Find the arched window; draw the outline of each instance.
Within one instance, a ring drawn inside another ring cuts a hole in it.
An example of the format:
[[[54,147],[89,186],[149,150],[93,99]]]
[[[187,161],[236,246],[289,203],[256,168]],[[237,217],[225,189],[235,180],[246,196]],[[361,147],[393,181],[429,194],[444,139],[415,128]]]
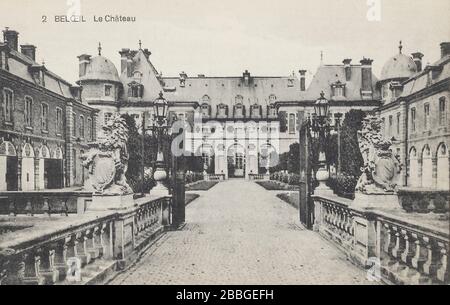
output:
[[[79,133],[79,137],[82,138],[86,137],[85,136],[85,119],[83,115],[80,115]]]
[[[431,153],[430,149],[428,145],[425,145],[422,151],[422,173],[421,186],[425,188],[429,188],[432,187],[432,162]]]
[[[221,118],[221,117],[223,118],[228,116],[228,106],[222,103],[217,106],[217,117]]]
[[[439,189],[443,189],[448,190],[449,188],[450,183],[449,178],[450,180],[449,174],[450,176],[449,165],[449,154],[448,147],[443,143],[441,143],[438,148],[437,153],[437,188]]]
[[[24,111],[25,121],[25,125],[31,127],[33,120],[32,122],[33,111],[32,107],[33,103],[33,99],[31,97],[27,96],[25,98],[25,107]]]
[[[269,102],[270,104],[274,103],[277,99],[275,95],[273,94],[272,93],[269,97]]]
[[[203,117],[209,117],[211,114],[211,108],[209,104],[205,103],[204,102],[201,106],[201,112]]]
[[[408,186],[415,187],[416,187],[420,186],[419,173],[418,171],[419,167],[416,148],[412,147],[409,153],[409,164],[410,162],[409,171],[409,177]]]
[[[261,106],[257,104],[253,104],[251,107],[251,117],[253,118],[257,118],[261,117]]]

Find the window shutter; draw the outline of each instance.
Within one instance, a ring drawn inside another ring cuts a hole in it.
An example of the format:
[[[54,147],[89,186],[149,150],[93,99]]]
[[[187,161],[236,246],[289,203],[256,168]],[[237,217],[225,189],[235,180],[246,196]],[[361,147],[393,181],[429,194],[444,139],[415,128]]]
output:
[[[143,96],[144,91],[144,87],[145,86],[141,85],[139,87],[139,97],[142,98]]]

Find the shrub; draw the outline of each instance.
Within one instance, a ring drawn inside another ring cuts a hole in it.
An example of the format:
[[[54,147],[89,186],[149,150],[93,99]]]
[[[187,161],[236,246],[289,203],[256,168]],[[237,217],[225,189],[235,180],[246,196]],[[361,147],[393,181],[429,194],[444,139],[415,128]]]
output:
[[[327,184],[337,195],[348,198],[353,199],[355,188],[358,180],[359,179],[354,176],[347,175],[343,174],[338,174],[340,175],[334,175],[330,177],[327,183]]]

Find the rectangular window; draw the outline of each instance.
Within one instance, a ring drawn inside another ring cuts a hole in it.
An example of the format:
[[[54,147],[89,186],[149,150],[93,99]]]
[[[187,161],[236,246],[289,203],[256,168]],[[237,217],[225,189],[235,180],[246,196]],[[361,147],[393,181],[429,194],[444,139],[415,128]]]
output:
[[[424,129],[427,130],[428,130],[429,126],[429,120],[430,108],[429,104],[425,104],[424,107]]]
[[[41,129],[44,131],[48,131],[48,105],[46,104],[42,104],[41,107]]]
[[[447,110],[446,107],[446,102],[445,98],[441,98],[439,101],[439,125],[444,126],[446,125],[446,114]]]
[[[337,97],[342,97],[344,96],[344,92],[343,87],[335,87],[334,90],[334,94],[335,92],[334,96]]]
[[[411,131],[415,132],[416,130],[416,110],[415,108],[411,108]]]
[[[26,126],[32,126],[32,113],[33,115],[32,107],[32,103],[33,101],[31,97],[25,97],[25,109],[24,113],[25,117],[25,122]]]
[[[85,136],[85,120],[84,116],[80,116],[79,132],[79,136],[82,138],[86,137]]]
[[[60,108],[56,108],[56,130],[57,134],[62,134],[62,109]]]
[[[397,113],[397,120],[396,129],[397,127],[396,132],[398,136],[400,133],[400,128],[401,122],[400,117],[401,119],[401,114],[399,113]]]
[[[93,125],[92,120],[93,119],[89,118],[87,120],[87,130],[88,140],[92,141],[93,139]]]
[[[105,113],[104,116],[104,120],[105,126],[111,118],[112,117],[112,113]]]
[[[108,97],[112,95],[111,92],[112,94],[112,86],[110,85],[105,85],[105,96]]]
[[[289,122],[288,129],[290,134],[294,134],[295,132],[295,114],[291,113],[290,115],[289,113]]]
[[[72,124],[73,122],[72,131],[72,136],[76,137],[76,113],[74,112],[72,112]]]
[[[391,114],[388,118],[388,125],[389,123],[388,130],[388,136],[390,137],[392,134],[393,118]]]
[[[6,122],[12,122],[13,118],[12,113],[13,115],[13,95],[14,97],[13,91],[12,91],[8,89],[4,89],[3,92],[3,102],[4,118]]]

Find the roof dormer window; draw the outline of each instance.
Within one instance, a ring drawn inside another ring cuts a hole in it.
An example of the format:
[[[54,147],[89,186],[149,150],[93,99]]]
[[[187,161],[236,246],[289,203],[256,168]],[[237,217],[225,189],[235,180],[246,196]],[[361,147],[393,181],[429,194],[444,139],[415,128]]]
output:
[[[337,82],[331,85],[332,95],[333,98],[345,98],[345,84],[344,84],[339,81],[337,81]]]
[[[112,96],[112,85],[105,85],[105,89],[104,93],[105,97],[109,97]]]
[[[141,84],[135,81],[132,82],[128,84],[129,87],[128,92],[128,96],[131,98],[142,98],[143,96],[144,86]]]

